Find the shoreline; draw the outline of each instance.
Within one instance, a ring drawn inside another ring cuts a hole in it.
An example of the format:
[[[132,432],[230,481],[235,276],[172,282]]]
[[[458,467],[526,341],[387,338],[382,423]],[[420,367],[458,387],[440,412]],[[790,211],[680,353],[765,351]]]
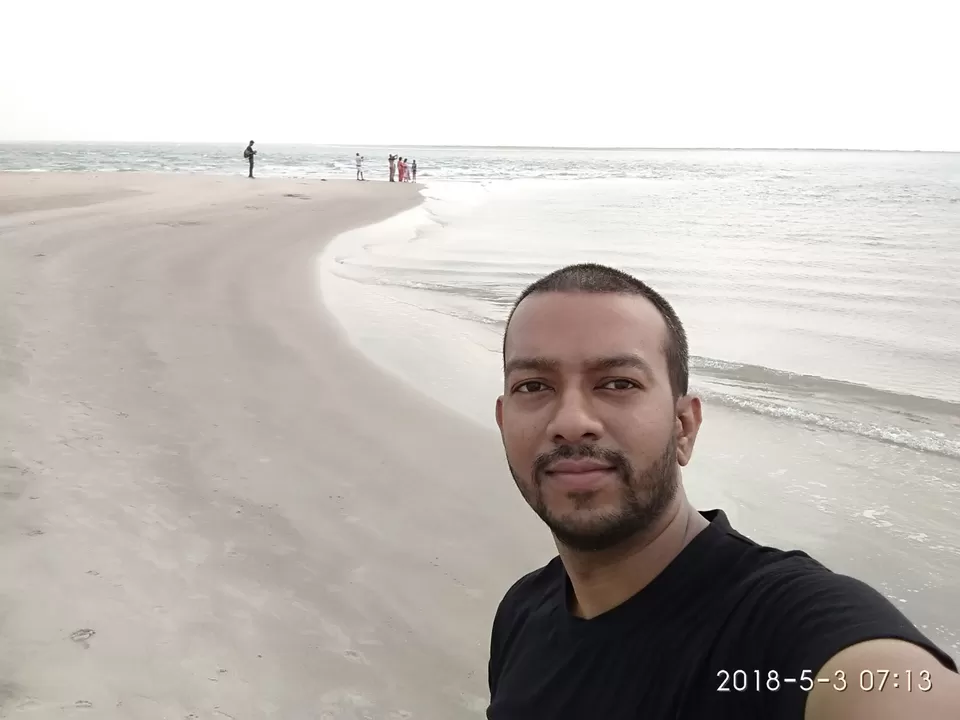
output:
[[[472,355],[464,356],[462,346],[455,354],[444,353],[440,347],[421,340],[448,332],[456,335],[462,323],[440,312],[427,312],[428,291],[398,293],[395,287],[355,282],[347,266],[341,265],[361,250],[378,245],[414,242],[424,233],[437,228],[442,221],[433,212],[432,204],[438,201],[435,185],[427,184],[419,192],[422,201],[416,206],[370,225],[353,228],[335,237],[318,255],[315,265],[321,304],[338,322],[353,346],[386,374],[415,389],[441,406],[489,432],[496,432],[492,412],[493,401],[488,391],[467,397],[455,387],[463,365],[472,362],[475,367],[486,365],[485,350],[479,346]],[[499,381],[499,370],[492,376],[488,372],[476,387],[496,388]]]
[[[414,205],[416,192],[382,183],[226,180],[186,176],[135,178],[138,194],[73,208],[53,207],[87,182],[80,175],[50,185],[48,209],[0,216],[4,309],[0,318],[4,443],[0,577],[4,577],[0,708],[49,714],[91,707],[103,718],[347,715],[363,709],[381,716],[483,717],[486,649],[493,612],[508,584],[549,557],[549,540],[529,517],[502,464],[498,440],[379,371],[347,342],[338,324],[316,301],[315,257],[332,236]],[[9,176],[0,176],[0,187],[9,203]]]

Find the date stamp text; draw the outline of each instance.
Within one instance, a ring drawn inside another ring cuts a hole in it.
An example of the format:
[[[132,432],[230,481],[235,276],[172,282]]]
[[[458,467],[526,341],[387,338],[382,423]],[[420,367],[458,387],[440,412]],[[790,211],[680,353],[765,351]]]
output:
[[[734,669],[717,671],[717,692],[777,692],[785,688],[796,687],[807,693],[818,685],[826,685],[838,692],[852,691],[873,692],[895,691],[916,692],[929,692],[932,688],[931,674],[926,670],[916,672],[909,670],[898,672],[885,669],[864,669],[856,676],[852,677],[842,670],[827,676],[816,676],[812,670],[804,670],[797,675],[791,676],[784,675],[775,670],[770,671]]]

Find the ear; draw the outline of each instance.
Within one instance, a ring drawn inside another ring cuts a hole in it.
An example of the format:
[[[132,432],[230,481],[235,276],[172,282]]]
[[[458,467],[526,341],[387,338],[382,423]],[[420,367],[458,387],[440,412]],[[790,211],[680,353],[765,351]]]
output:
[[[502,434],[503,431],[503,395],[497,398],[495,411],[497,424]]]
[[[677,402],[676,439],[677,459],[679,466],[686,466],[690,461],[696,440],[702,421],[702,407],[699,397],[691,395],[686,395]]]

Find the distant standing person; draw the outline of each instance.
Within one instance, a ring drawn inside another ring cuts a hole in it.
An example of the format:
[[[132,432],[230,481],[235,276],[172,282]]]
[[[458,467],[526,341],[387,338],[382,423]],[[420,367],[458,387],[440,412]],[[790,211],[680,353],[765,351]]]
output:
[[[411,165],[412,177],[412,181],[415,183],[417,180],[417,162],[414,158]]]
[[[395,155],[391,154],[388,158],[389,172],[389,182],[395,182],[396,162],[397,159]]]
[[[246,148],[244,152],[244,158],[249,160],[249,178],[254,178],[254,157],[258,152],[253,148],[254,144],[254,140],[251,140]]]
[[[398,179],[401,183],[405,181],[405,172],[406,168],[404,160],[398,156],[397,159]]]
[[[363,158],[358,152],[356,155],[356,178],[359,182],[364,180],[363,173]]]

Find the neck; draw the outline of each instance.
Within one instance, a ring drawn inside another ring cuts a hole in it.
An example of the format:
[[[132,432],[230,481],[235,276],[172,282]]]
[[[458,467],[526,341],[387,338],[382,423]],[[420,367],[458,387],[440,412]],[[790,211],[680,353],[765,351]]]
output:
[[[559,554],[572,584],[574,595],[572,606],[574,614],[587,619],[600,615],[621,604],[652,582],[709,523],[688,501],[681,487],[675,500],[657,523],[647,532],[615,548],[600,552],[579,552],[558,544]]]

